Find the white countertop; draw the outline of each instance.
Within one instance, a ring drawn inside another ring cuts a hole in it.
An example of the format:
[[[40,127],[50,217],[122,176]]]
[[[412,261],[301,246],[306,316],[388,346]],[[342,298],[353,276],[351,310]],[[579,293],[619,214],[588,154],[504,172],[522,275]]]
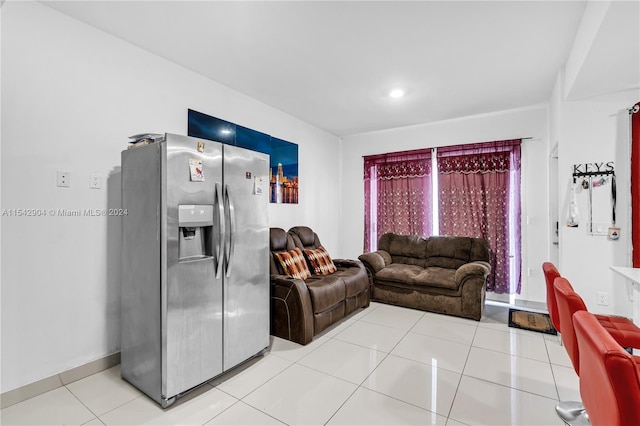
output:
[[[619,274],[632,281],[637,284],[640,284],[640,268],[610,266],[610,269]]]

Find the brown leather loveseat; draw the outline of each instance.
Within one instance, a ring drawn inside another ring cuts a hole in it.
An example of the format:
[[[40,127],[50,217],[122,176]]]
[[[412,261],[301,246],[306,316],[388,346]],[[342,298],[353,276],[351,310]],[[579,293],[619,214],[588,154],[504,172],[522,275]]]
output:
[[[367,308],[370,302],[369,291],[369,282],[365,268],[359,260],[329,259],[335,267],[335,271],[331,272],[314,269],[308,255],[323,249],[316,233],[308,227],[297,226],[286,232],[280,228],[270,228],[270,247],[272,254],[270,263],[271,283],[271,334],[304,345],[312,341],[313,337],[331,325],[360,308]],[[285,272],[283,263],[291,262],[296,255],[293,251],[297,248],[304,254],[306,263],[312,275],[306,279],[294,278]]]
[[[488,243],[484,239],[463,237],[434,236],[427,238],[387,233],[380,238],[377,251],[363,254],[359,258],[367,268],[372,288],[372,300],[413,308],[480,320],[483,312],[487,277],[490,271]]]

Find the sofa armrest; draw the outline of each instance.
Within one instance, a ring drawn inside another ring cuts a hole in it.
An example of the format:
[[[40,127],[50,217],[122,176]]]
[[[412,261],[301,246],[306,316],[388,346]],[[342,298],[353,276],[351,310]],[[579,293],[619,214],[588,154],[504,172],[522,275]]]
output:
[[[373,275],[388,265],[392,263],[391,257],[388,252],[383,250],[379,250],[374,252],[365,253],[359,256],[359,260],[363,262],[368,271]]]
[[[271,275],[271,334],[304,345],[312,341],[314,334],[313,310],[310,296],[306,284],[302,280],[289,277],[282,275]]]
[[[480,261],[476,261],[462,265],[456,270],[455,279],[459,286],[461,292],[462,310],[466,316],[479,321],[483,314],[486,289],[486,280],[490,270],[490,265],[486,262]]]
[[[358,268],[362,267],[362,263],[360,261],[351,259],[332,259],[332,260],[336,266],[347,267],[358,267]]]
[[[459,267],[456,271],[455,276],[455,280],[458,284],[462,284],[465,280],[473,276],[478,277],[482,277],[484,281],[488,275],[490,271],[490,266],[487,262],[479,261],[473,261],[465,264]]]

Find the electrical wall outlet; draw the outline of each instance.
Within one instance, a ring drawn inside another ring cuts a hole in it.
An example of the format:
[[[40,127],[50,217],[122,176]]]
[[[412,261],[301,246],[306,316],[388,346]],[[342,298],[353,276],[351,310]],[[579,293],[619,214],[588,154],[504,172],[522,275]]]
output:
[[[597,303],[598,305],[607,306],[608,304],[608,293],[604,292],[597,292]]]
[[[98,174],[91,174],[90,179],[90,188],[93,189],[100,189],[101,187],[101,176]]]
[[[530,267],[528,268],[527,269],[527,275],[530,277],[534,277],[536,274],[536,268]]]
[[[70,173],[65,171],[57,171],[57,186],[60,187],[70,187]]]

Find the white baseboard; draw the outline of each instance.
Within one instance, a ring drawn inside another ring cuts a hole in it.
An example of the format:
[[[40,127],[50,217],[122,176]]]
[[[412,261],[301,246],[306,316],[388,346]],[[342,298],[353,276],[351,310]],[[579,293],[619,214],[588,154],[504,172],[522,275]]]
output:
[[[120,351],[113,354],[52,376],[4,393],[0,394],[0,409],[2,409],[71,383],[94,374],[112,367],[120,363]]]

